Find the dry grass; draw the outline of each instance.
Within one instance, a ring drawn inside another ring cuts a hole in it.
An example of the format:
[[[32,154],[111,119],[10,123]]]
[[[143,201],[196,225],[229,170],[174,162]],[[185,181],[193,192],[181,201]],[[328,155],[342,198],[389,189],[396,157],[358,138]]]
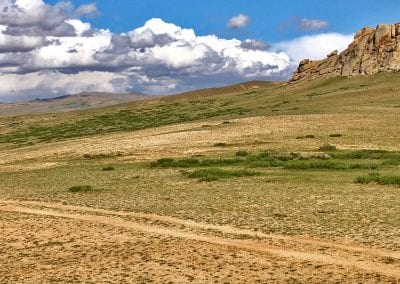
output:
[[[397,271],[399,262],[396,254],[400,249],[400,220],[399,189],[397,185],[355,184],[355,179],[369,174],[368,164],[376,164],[381,176],[398,176],[399,159],[396,155],[352,150],[373,149],[399,151],[399,97],[393,95],[394,80],[387,83],[386,74],[376,78],[315,82],[310,86],[274,85],[248,90],[233,89],[233,93],[198,98],[196,93],[121,107],[143,110],[144,117],[160,104],[179,104],[176,108],[187,113],[208,101],[209,107],[246,108],[246,116],[228,114],[180,123],[169,123],[135,131],[103,131],[101,135],[72,137],[64,141],[49,141],[30,145],[1,143],[0,148],[0,194],[2,198],[0,227],[5,233],[0,235],[0,282],[108,282],[244,282],[341,282],[396,283],[396,278],[386,271]],[[163,158],[188,159],[250,159],[253,154],[272,150],[278,152],[299,152],[306,157],[325,154],[328,161],[366,165],[339,169],[315,167],[295,169],[281,166],[274,168],[262,166],[248,169],[246,165],[216,165],[221,172],[254,171],[257,175],[238,176],[206,182],[188,178],[189,173],[203,168],[150,168],[150,162]],[[54,127],[66,121],[73,122],[99,115],[105,109],[83,112],[0,119],[0,135],[11,133],[31,124]],[[67,189],[78,184],[87,184],[102,190],[89,193],[72,193]],[[379,255],[345,249],[345,245],[377,250]],[[47,202],[43,205],[21,204],[9,200],[33,200]],[[55,207],[54,203],[85,206],[86,210]],[[321,153],[318,148],[326,144],[332,144],[338,150]],[[340,248],[315,243],[315,239],[338,243]],[[376,82],[360,89],[359,84],[372,79]],[[270,249],[268,253],[259,250],[258,242]],[[108,213],[92,212],[93,208],[108,209]],[[336,262],[341,256],[346,260],[342,266]],[[311,253],[312,259],[304,260],[304,253]],[[250,242],[250,247],[240,243],[244,239]],[[303,238],[313,240],[312,244],[302,242]],[[274,247],[282,254],[271,253]],[[280,237],[272,240],[266,234]],[[358,265],[358,257],[365,268]],[[271,113],[277,107],[282,111]],[[116,170],[106,171],[112,165]]]

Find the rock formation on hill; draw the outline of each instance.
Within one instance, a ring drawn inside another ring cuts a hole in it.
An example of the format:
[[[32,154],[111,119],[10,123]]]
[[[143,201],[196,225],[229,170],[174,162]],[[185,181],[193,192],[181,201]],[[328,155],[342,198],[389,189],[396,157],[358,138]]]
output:
[[[339,54],[337,51],[333,51],[325,60],[313,61],[306,59],[300,62],[299,66],[293,75],[291,82],[305,79],[308,80],[319,78],[339,76],[355,76],[373,74],[382,71],[400,71],[400,23],[392,25],[388,24],[378,25],[375,29],[368,27],[362,29],[355,35],[354,40],[345,51]]]

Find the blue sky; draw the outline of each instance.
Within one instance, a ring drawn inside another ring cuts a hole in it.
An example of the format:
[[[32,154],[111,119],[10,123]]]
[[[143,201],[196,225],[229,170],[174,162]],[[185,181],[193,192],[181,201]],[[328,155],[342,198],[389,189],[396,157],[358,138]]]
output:
[[[187,28],[194,28],[199,35],[215,34],[225,38],[235,37],[241,39],[250,38],[259,38],[269,42],[275,42],[290,39],[306,33],[297,31],[291,24],[297,18],[321,19],[329,22],[329,28],[323,30],[327,32],[336,32],[345,34],[353,33],[364,26],[375,26],[380,23],[392,23],[400,21],[400,3],[396,0],[296,0],[194,0],[190,1],[180,0],[97,0],[96,3],[101,15],[93,19],[86,19],[98,28],[108,28],[117,33],[129,31],[144,24],[149,19],[157,17]],[[226,24],[231,17],[240,13],[248,15],[252,20],[246,29],[233,31],[227,28]],[[84,0],[74,0],[73,3],[78,6],[88,2]],[[47,3],[55,3],[58,1],[52,0]]]
[[[380,23],[395,23],[400,21],[400,7],[397,0],[363,1],[293,0],[144,0],[75,0],[67,1],[45,0],[0,0],[0,102],[54,97],[67,94],[96,91],[107,92],[125,92],[138,91],[150,94],[165,95],[201,88],[221,86],[251,80],[288,80],[301,60],[307,58],[314,60],[322,59],[334,50],[343,51],[352,42],[354,33],[365,26],[375,26]]]

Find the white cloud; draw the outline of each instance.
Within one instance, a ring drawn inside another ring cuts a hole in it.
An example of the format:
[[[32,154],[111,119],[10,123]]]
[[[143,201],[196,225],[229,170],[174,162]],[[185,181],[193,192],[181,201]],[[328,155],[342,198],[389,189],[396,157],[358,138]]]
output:
[[[291,67],[289,58],[285,53],[268,51],[260,41],[242,41],[235,39],[221,39],[214,35],[198,36],[193,29],[186,29],[159,19],[151,19],[141,27],[124,34],[113,34],[107,30],[93,30],[90,25],[79,19],[65,18],[60,25],[69,25],[68,33],[58,36],[51,33],[47,36],[42,36],[42,29],[38,36],[11,36],[6,34],[11,24],[2,25],[0,31],[0,43],[4,47],[8,43],[8,53],[0,53],[0,81],[3,85],[0,89],[0,101],[11,94],[16,97],[26,96],[31,88],[32,96],[38,96],[39,90],[46,94],[58,95],[92,89],[108,91],[121,91],[138,90],[151,93],[165,94],[194,88],[254,79],[282,78]],[[25,52],[21,53],[17,51],[17,47],[25,46]],[[17,77],[26,83],[17,86]],[[45,9],[40,4],[37,9]],[[79,79],[79,83],[72,83]]]
[[[91,26],[89,23],[85,23],[78,19],[68,19],[70,20],[65,20],[65,22],[71,25],[75,30],[75,32],[77,36],[81,36],[86,32],[90,31],[91,30]]]
[[[99,15],[99,11],[98,11],[96,3],[92,3],[88,4],[79,6],[77,10],[76,9],[76,14],[79,18],[81,16],[94,17]]]
[[[83,91],[91,91],[114,92],[116,91],[123,92],[123,89],[118,89],[118,85],[113,85],[112,82],[120,79],[125,80],[124,77],[113,73],[105,72],[92,72],[86,71],[73,74],[65,74],[55,71],[46,71],[44,72],[37,72],[25,74],[4,74],[0,76],[0,98],[6,101],[27,100],[38,97],[43,98],[48,98],[58,96],[62,94],[70,94],[79,93]]]
[[[321,34],[315,35],[305,36],[289,41],[279,43],[274,46],[277,49],[281,50],[287,54],[296,64],[303,59],[308,59],[317,60],[325,58],[328,54],[334,50],[342,51],[346,49],[353,40],[353,35],[344,35],[336,33],[327,33],[325,34]]]
[[[242,14],[238,14],[240,15],[235,16],[230,19],[228,23],[228,27],[232,29],[236,29],[244,27],[248,25],[250,21],[250,20],[249,16]]]
[[[298,25],[299,30],[304,31],[313,30],[317,30],[324,29],[329,27],[329,23],[326,21],[318,19],[312,19],[304,18],[302,19],[301,19]]]
[[[87,15],[94,11],[95,5],[81,7],[76,10],[67,2],[60,2],[53,6],[45,4],[42,0],[0,0],[0,101],[55,96],[86,91],[127,92],[134,90],[152,94],[166,94],[198,88],[229,84],[252,79],[280,80],[288,78],[297,62],[305,57],[318,58],[323,57],[334,49],[343,49],[350,41],[351,37],[335,34],[325,34],[300,38],[292,41],[280,43],[271,47],[264,42],[252,39],[244,40],[219,38],[215,35],[198,36],[193,29],[182,28],[172,23],[167,23],[160,19],[151,19],[142,26],[126,33],[114,34],[108,30],[95,29],[75,15]],[[240,15],[233,19],[232,27],[240,27],[249,23],[248,16]]]

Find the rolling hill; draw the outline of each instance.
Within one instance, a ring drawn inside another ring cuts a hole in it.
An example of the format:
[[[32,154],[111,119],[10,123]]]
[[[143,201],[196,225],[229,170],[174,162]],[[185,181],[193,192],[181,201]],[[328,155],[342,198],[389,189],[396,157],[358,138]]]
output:
[[[93,108],[114,105],[139,100],[147,99],[150,97],[141,93],[123,93],[119,94],[115,93],[87,92],[72,95],[68,95],[47,99],[37,99],[30,101],[10,103],[0,103],[0,115],[16,115],[36,113],[65,112],[75,110]]]

